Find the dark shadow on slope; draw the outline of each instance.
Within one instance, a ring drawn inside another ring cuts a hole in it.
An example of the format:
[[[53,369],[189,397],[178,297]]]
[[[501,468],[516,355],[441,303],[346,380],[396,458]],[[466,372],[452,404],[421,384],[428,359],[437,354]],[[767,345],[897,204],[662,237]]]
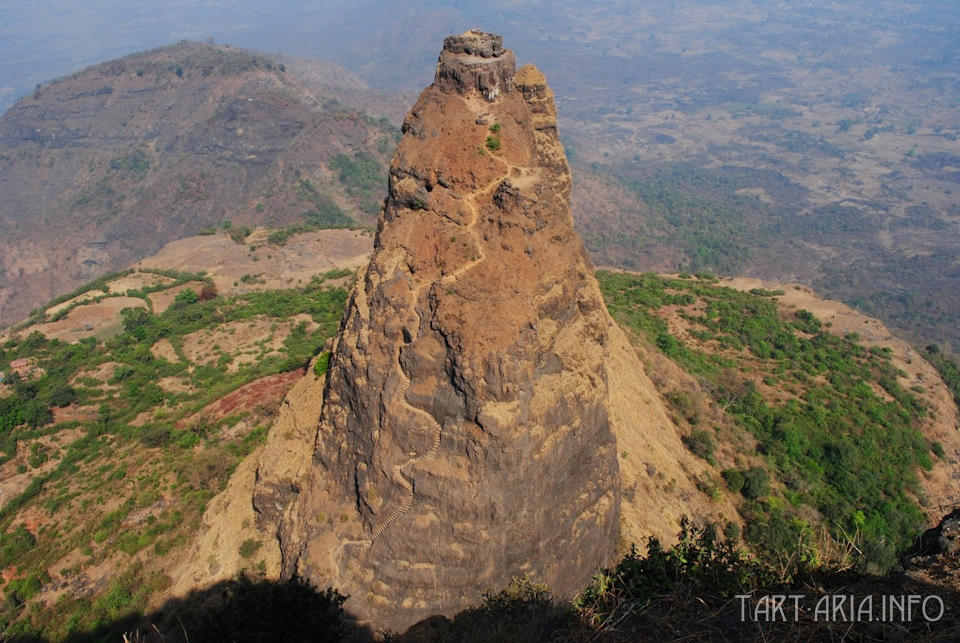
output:
[[[386,640],[401,643],[540,643],[557,640],[570,616],[570,607],[554,598],[545,586],[534,583],[525,578],[516,578],[508,587],[497,593],[486,593],[482,604],[457,613],[452,619],[439,615],[428,618],[410,627],[405,633]]]
[[[770,574],[733,554],[724,544],[702,539],[707,532],[695,529],[690,545],[661,552],[668,557],[682,552],[684,560],[695,560],[705,552],[711,555],[689,569],[677,582],[641,601],[630,601],[644,592],[650,573],[670,568],[652,564],[662,557],[656,551],[636,560],[641,565],[620,567],[628,573],[616,581],[628,589],[615,595],[617,606],[609,612],[582,612],[579,616],[603,616],[601,621],[573,623],[554,640],[569,643],[584,641],[640,642],[683,641],[765,642],[776,641],[960,641],[960,522],[960,513],[955,512],[924,534],[915,552],[905,557],[898,568],[881,577],[857,572],[852,568],[823,565],[812,558],[809,563],[795,556],[778,567],[787,575]],[[733,585],[717,581],[737,579]],[[630,573],[631,566],[645,574]]]
[[[218,583],[206,589],[193,591],[185,597],[170,600],[154,612],[144,616],[132,614],[111,622],[102,623],[90,631],[73,633],[66,638],[67,643],[78,643],[91,641],[145,643],[259,642],[373,640],[373,634],[368,629],[351,627],[351,615],[341,608],[345,598],[333,589],[319,591],[304,580],[295,578],[286,581],[272,582],[241,575],[237,579]]]
[[[606,629],[576,629],[554,639],[559,643],[595,641],[622,643],[670,641],[768,643],[772,641],[843,641],[848,643],[890,641],[933,642],[960,641],[960,625],[956,608],[960,595],[955,589],[916,580],[901,574],[892,574],[884,577],[866,577],[853,584],[830,587],[772,588],[751,592],[742,598],[705,595],[685,586],[652,603],[642,613]]]
[[[697,641],[702,642],[840,641],[857,642],[900,641],[960,641],[960,511],[956,511],[922,536],[917,547],[896,570],[882,577],[865,574],[846,564],[822,563],[812,549],[798,550],[795,555],[764,561],[743,554],[735,541],[719,540],[715,530],[688,524],[680,531],[680,543],[666,550],[652,540],[646,555],[633,550],[613,569],[602,571],[573,606],[555,602],[544,588],[520,579],[498,594],[486,594],[483,605],[460,612],[452,620],[436,615],[387,640],[404,643],[548,642],[552,643]]]
[[[438,615],[420,622],[401,635],[386,639],[395,643],[662,643],[666,641],[768,643],[775,641],[840,641],[851,643],[894,641],[927,643],[960,642],[960,593],[956,588],[920,580],[908,574],[896,573],[881,577],[865,577],[849,585],[768,588],[750,593],[742,599],[714,596],[685,583],[630,613],[602,624],[578,622],[576,617],[561,604],[527,603],[501,613],[484,607],[467,610],[450,620]]]

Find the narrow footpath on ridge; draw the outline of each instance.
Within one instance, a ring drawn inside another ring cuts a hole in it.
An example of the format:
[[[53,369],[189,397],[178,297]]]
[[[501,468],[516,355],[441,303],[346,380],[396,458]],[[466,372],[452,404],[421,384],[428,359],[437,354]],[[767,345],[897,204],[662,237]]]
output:
[[[421,461],[437,458],[440,446],[442,427],[429,412],[410,403],[406,396],[411,380],[402,368],[400,357],[402,345],[398,345],[395,362],[402,382],[398,396],[402,404],[415,413],[425,417],[426,424],[434,437],[433,443],[429,449],[393,467],[392,478],[395,483],[404,489],[404,498],[400,503],[396,504],[388,515],[373,531],[371,544],[375,542],[390,525],[411,509],[414,503],[414,481],[411,474],[404,470]],[[476,228],[480,216],[475,199],[498,188],[509,175],[514,166],[493,155],[507,170],[505,175],[500,176],[463,198],[472,214],[467,230],[473,238],[478,257],[467,262],[448,275],[441,278],[439,283],[452,284],[466,272],[486,259]],[[425,283],[411,291],[413,310],[417,312],[419,318],[418,329],[422,322],[422,316],[417,307],[423,287],[429,285]]]

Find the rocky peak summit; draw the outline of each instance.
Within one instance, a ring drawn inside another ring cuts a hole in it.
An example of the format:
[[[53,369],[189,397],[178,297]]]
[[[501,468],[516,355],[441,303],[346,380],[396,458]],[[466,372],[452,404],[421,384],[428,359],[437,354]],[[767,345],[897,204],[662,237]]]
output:
[[[513,52],[503,48],[501,36],[476,30],[472,30],[458,36],[446,37],[438,63],[434,87],[448,93],[466,94],[476,90],[488,100],[495,100],[501,93],[510,92],[516,68],[515,58]]]
[[[302,485],[294,510],[284,516],[281,537],[286,572],[335,586],[357,598],[347,608],[378,626],[401,629],[426,616],[452,613],[479,601],[484,589],[504,587],[513,576],[527,574],[562,596],[572,596],[612,556],[621,508],[616,444],[610,425],[605,347],[612,327],[583,245],[574,231],[569,205],[571,177],[557,134],[555,107],[543,74],[531,67],[516,72],[514,57],[497,36],[474,31],[446,39],[434,84],[423,92],[404,122],[403,135],[390,168],[389,188],[368,270],[353,291],[331,359],[310,481]],[[262,504],[264,516],[288,501],[269,493]]]

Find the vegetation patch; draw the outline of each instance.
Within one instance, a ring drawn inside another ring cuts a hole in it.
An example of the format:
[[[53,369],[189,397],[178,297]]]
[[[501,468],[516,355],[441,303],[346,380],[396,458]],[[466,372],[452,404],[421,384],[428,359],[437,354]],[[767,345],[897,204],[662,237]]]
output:
[[[200,410],[257,379],[306,367],[337,329],[347,298],[347,290],[324,283],[353,275],[348,271],[332,271],[301,287],[222,297],[213,290],[182,289],[167,310],[157,315],[146,308],[125,308],[121,334],[106,340],[87,338],[72,345],[25,328],[0,345],[0,370],[12,374],[11,363],[26,358],[32,366],[27,376],[8,375],[0,402],[0,464],[14,459],[29,482],[0,508],[0,567],[16,570],[6,583],[0,617],[6,636],[31,635],[60,640],[72,632],[88,632],[142,613],[153,595],[170,582],[163,574],[163,557],[191,542],[209,500],[223,488],[240,460],[262,443],[276,406],[250,404],[218,420],[206,420]],[[212,344],[201,359],[189,360],[182,349],[188,336],[251,324],[263,325],[266,333],[277,327],[276,341],[256,344],[256,355],[238,356]],[[65,599],[42,610],[36,601],[50,582],[64,583],[93,568],[115,570],[114,582],[98,597]],[[138,297],[194,281],[208,285],[206,276],[156,270],[167,278],[162,284],[143,285]],[[162,341],[180,358],[171,363],[152,348]],[[54,411],[66,406],[75,409],[70,422],[55,423]],[[115,275],[73,292],[71,296],[107,287]],[[245,542],[240,555],[255,556],[259,541]],[[24,514],[40,520],[38,528],[24,523]]]
[[[383,187],[387,184],[386,175],[381,161],[369,154],[357,151],[352,156],[341,153],[335,156],[330,163],[331,169],[336,172],[348,195],[359,199],[362,210],[368,214],[377,214],[384,196]]]
[[[932,467],[931,448],[918,429],[918,422],[928,411],[912,392],[902,387],[887,352],[867,350],[853,338],[833,335],[808,311],[782,311],[770,292],[747,293],[723,287],[709,280],[673,279],[650,274],[634,275],[601,271],[597,274],[610,311],[619,323],[663,352],[700,381],[729,419],[757,441],[756,457],[763,465],[722,473],[728,488],[742,495],[741,512],[748,524],[746,540],[773,550],[790,548],[805,530],[819,526],[808,521],[814,508],[821,524],[837,538],[859,533],[866,558],[876,570],[893,565],[903,548],[910,545],[925,521],[919,505],[924,499],[917,474]],[[685,441],[692,452],[710,461],[713,455],[711,430],[698,427]],[[772,399],[765,390],[788,391],[787,398]]]

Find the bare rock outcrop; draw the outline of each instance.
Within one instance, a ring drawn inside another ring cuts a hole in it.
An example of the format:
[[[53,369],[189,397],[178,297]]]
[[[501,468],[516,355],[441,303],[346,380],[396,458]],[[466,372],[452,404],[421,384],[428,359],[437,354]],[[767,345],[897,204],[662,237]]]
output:
[[[498,35],[473,30],[458,36],[451,36],[445,39],[444,46],[439,59],[434,86],[442,92],[464,94],[477,91],[488,100],[493,100],[502,92],[510,92],[516,66],[513,51],[503,49],[502,38]]]
[[[571,177],[556,131],[556,111],[543,75],[531,67],[515,72],[513,53],[503,48],[499,37],[474,31],[445,41],[434,84],[424,91],[403,124],[404,135],[391,165],[390,184],[370,265],[352,294],[331,361],[312,472],[280,529],[285,570],[350,594],[349,611],[379,627],[401,629],[426,616],[451,613],[479,601],[483,590],[501,588],[517,574],[547,583],[558,596],[572,596],[613,554],[621,507],[616,442],[610,425],[605,347],[613,329],[582,244],[574,231],[569,206]]]

